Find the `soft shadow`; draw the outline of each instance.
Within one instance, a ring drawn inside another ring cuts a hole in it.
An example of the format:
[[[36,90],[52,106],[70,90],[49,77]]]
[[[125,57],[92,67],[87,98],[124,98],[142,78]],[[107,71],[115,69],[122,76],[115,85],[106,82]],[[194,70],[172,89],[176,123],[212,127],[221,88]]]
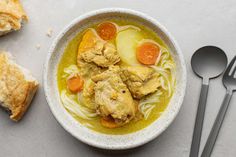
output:
[[[9,116],[11,115],[11,112],[8,108],[4,107],[2,103],[0,101],[0,108],[1,112],[5,112],[3,113]]]
[[[13,31],[5,34],[1,36],[0,35],[0,39],[5,39],[10,40],[8,39],[13,39],[18,38],[16,37],[20,35],[17,35],[22,33],[22,30],[16,30],[18,31]]]

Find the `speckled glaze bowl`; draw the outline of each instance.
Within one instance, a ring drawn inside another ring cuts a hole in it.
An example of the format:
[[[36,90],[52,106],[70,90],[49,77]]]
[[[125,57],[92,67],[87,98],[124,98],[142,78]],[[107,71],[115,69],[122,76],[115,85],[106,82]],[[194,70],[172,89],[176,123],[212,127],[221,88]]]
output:
[[[171,123],[175,118],[179,111],[182,104],[185,93],[186,83],[186,67],[182,53],[178,45],[170,33],[156,20],[142,13],[128,9],[112,8],[104,9],[94,11],[78,17],[67,26],[58,36],[54,41],[51,47],[47,57],[44,69],[44,88],[47,101],[52,112],[56,119],[63,127],[67,131],[76,138],[89,145],[100,148],[117,150],[120,149],[127,149],[136,147],[144,144],[152,140],[161,134]],[[123,18],[138,22],[148,27],[158,34],[170,49],[177,66],[176,89],[169,103],[167,108],[161,116],[149,126],[139,131],[133,133],[122,135],[109,135],[96,132],[87,128],[74,119],[65,109],[62,105],[60,100],[57,83],[57,68],[65,47],[69,41],[79,32],[92,23],[110,19],[113,18]]]

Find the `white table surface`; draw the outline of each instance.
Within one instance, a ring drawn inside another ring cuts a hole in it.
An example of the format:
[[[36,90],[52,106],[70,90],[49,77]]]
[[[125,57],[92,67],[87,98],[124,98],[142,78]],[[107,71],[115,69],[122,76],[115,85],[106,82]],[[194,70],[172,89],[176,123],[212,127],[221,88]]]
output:
[[[91,156],[96,157],[111,156],[136,156],[141,157],[145,156],[152,157],[188,157],[199,96],[201,80],[194,75],[190,66],[190,60],[194,51],[200,47],[206,45],[216,45],[222,48],[227,54],[230,61],[236,53],[236,0],[181,0],[112,0],[22,0],[26,11],[28,13],[30,21],[22,30],[0,38],[0,49],[10,51],[16,58],[18,63],[29,69],[39,81],[41,85],[31,106],[24,118],[18,123],[12,122],[4,111],[0,110],[0,157],[60,157]],[[188,80],[187,91],[182,108],[176,119],[163,134],[153,141],[143,146],[136,149],[125,151],[109,151],[96,149],[86,145],[74,138],[61,127],[54,118],[46,102],[42,85],[43,64],[49,48],[53,40],[60,30],[73,19],[89,11],[107,7],[121,7],[134,9],[146,13],[155,18],[164,25],[174,36],[182,49],[187,65]],[[231,103],[212,155],[214,157],[232,157],[236,156],[236,96],[231,99]],[[221,82],[222,77],[211,80],[208,98],[201,146],[203,146],[208,135],[214,119],[218,111],[224,96],[225,90]],[[45,35],[49,28],[53,28],[53,36],[50,38]],[[35,48],[37,44],[41,45],[40,51]]]

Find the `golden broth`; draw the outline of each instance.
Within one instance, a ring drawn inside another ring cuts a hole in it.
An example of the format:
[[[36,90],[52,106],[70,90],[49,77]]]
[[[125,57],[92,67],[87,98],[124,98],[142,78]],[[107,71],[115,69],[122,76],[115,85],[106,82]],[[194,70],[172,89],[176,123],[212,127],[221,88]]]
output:
[[[126,125],[123,126],[119,128],[111,129],[103,127],[100,123],[100,118],[98,117],[91,120],[83,119],[73,114],[71,114],[72,116],[82,124],[93,130],[101,133],[118,135],[119,134],[125,134],[134,132],[142,129],[146,127],[156,120],[166,108],[168,104],[171,97],[168,97],[168,93],[163,90],[163,93],[160,99],[160,103],[156,103],[155,107],[152,111],[147,120],[144,119],[144,118],[138,121],[132,121]],[[64,51],[64,53],[58,66],[57,80],[58,82],[59,92],[61,93],[62,90],[67,89],[66,86],[66,78],[62,78],[64,71],[63,73],[64,68],[74,64],[76,65],[77,59],[77,54],[78,46],[81,40],[83,33],[84,32],[82,32],[78,34],[70,41],[69,41]],[[152,31],[144,27],[145,26],[138,25],[135,23],[128,22],[124,20],[111,20],[120,26],[125,25],[133,25],[138,27],[141,28],[141,31],[144,37],[147,38],[151,39],[155,41],[168,50],[168,49],[161,39]],[[94,26],[90,26],[94,28],[97,26],[95,25]],[[76,99],[77,103],[79,102]],[[89,127],[89,126],[93,126],[94,127]]]

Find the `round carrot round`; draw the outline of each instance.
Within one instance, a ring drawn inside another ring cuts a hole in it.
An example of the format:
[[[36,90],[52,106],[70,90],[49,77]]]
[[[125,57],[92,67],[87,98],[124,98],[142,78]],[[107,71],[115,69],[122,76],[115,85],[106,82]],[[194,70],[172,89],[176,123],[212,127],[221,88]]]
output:
[[[136,56],[138,61],[143,64],[147,65],[151,65],[155,64],[156,61],[160,54],[160,47],[154,43],[150,42],[146,42],[144,43],[143,43],[137,47],[136,52]]]
[[[67,87],[72,93],[76,93],[81,91],[83,88],[84,81],[80,78],[81,77],[77,75],[75,76],[74,76],[68,79],[67,82]]]
[[[100,24],[99,24],[97,28],[98,35],[103,39],[106,40],[110,40],[115,38],[116,36],[117,31],[116,27],[113,23],[109,22],[105,22]]]

